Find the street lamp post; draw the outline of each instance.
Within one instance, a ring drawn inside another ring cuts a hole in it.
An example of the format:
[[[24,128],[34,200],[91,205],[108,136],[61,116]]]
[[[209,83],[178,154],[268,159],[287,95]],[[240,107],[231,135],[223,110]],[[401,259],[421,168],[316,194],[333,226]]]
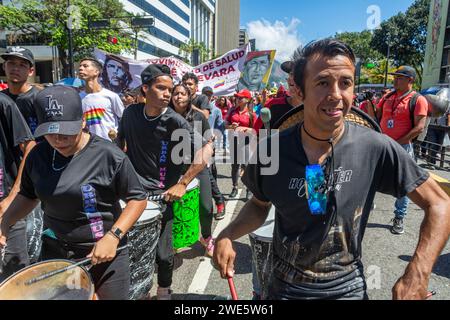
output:
[[[388,47],[387,52],[387,57],[386,61],[385,74],[384,85],[385,89],[387,87],[388,71],[389,67],[390,49],[390,34],[388,34],[387,39],[387,43]]]

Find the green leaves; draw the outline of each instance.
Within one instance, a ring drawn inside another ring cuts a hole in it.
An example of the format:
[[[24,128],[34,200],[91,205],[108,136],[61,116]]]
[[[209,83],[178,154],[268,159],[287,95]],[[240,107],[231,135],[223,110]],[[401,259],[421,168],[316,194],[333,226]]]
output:
[[[120,19],[114,19],[110,29],[95,30],[87,28],[89,19],[102,19],[129,16],[130,14],[124,11],[123,6],[119,0],[104,0],[100,1],[88,0],[70,0],[71,6],[68,10],[67,0],[16,0],[7,6],[0,6],[0,29],[5,29],[12,33],[10,39],[14,41],[23,40],[32,35],[41,39],[43,45],[52,45],[57,46],[61,55],[61,62],[65,70],[63,77],[67,75],[67,57],[64,52],[68,47],[68,27],[67,22],[72,21],[73,31],[72,29],[75,61],[92,53],[94,47],[113,53],[131,52],[134,42],[132,29],[123,29],[123,25],[120,25]],[[114,45],[106,41],[111,34],[118,38],[118,43]]]

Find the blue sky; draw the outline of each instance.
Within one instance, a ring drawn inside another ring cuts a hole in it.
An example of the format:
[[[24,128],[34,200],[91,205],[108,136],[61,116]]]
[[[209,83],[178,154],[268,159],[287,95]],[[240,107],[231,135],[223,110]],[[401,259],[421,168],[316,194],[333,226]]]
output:
[[[338,1],[316,0],[241,0],[241,27],[247,28],[251,38],[257,38],[257,49],[264,50],[273,43],[274,49],[278,49],[281,58],[285,58],[288,51],[292,52],[297,45],[317,39],[335,35],[336,32],[351,31],[361,31],[367,28],[367,22],[371,15],[367,13],[368,6],[374,5],[378,7],[380,15],[382,21],[400,12],[404,12],[415,0],[342,0]]]

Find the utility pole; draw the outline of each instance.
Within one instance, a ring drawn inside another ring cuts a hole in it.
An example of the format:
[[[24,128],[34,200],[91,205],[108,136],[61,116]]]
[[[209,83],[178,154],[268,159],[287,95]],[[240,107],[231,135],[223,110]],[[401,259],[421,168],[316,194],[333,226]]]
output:
[[[74,73],[73,66],[74,68],[73,53],[73,44],[72,27],[73,29],[72,23],[67,23],[68,33],[68,50],[69,70],[69,77],[74,77]],[[69,9],[70,7],[70,0],[67,0],[67,5]]]

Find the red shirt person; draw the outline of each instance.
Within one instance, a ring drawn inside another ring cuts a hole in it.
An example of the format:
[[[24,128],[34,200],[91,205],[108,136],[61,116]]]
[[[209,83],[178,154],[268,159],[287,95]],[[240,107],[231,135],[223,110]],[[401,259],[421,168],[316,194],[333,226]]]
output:
[[[424,130],[426,123],[426,119],[428,112],[428,102],[423,96],[419,96],[415,105],[414,112],[414,125],[411,120],[410,107],[410,101],[416,93],[413,89],[413,85],[416,77],[416,73],[413,67],[406,66],[402,66],[395,72],[391,74],[394,75],[394,84],[395,92],[386,94],[380,101],[377,108],[377,117],[380,121],[382,132],[396,141],[414,158],[412,141],[420,135]],[[409,200],[406,196],[396,200],[395,207],[393,225],[391,232],[395,234],[400,234],[404,233],[403,220],[407,212],[407,208]]]

